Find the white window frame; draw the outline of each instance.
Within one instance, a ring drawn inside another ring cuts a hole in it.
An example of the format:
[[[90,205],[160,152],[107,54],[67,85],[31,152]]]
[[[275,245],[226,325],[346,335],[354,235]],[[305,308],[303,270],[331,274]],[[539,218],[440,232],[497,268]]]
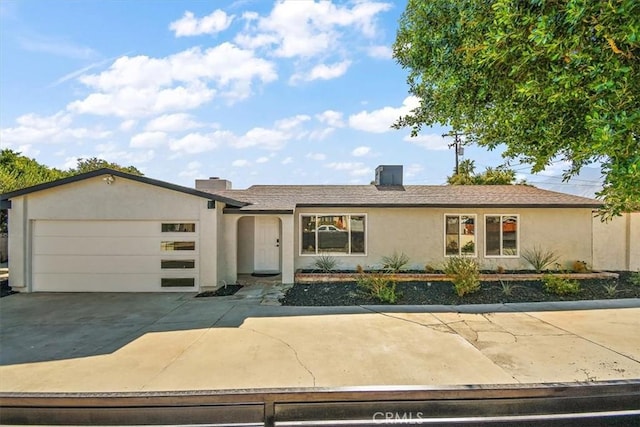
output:
[[[358,256],[366,256],[368,247],[368,216],[364,213],[335,213],[300,213],[299,216],[298,226],[299,238],[299,255],[302,256],[315,257],[319,255],[325,255],[349,257]],[[315,253],[303,253],[303,241],[302,220],[303,217],[311,217],[316,216],[316,223],[317,225],[317,217],[328,216],[346,216],[349,227],[348,234],[349,252],[326,252],[318,250],[318,231],[316,225],[315,235]],[[351,217],[355,217],[364,217],[364,252],[354,253],[351,252]]]
[[[465,213],[445,213],[443,217],[443,221],[444,225],[443,230],[443,251],[445,257],[463,257],[478,258],[478,231],[477,214]],[[462,254],[462,247],[458,247],[458,254],[452,255],[447,253],[447,216],[457,216],[459,220],[458,237],[460,240],[462,223],[460,220],[460,217],[465,216],[474,218],[474,253],[472,254],[468,253]]]
[[[500,258],[520,258],[520,248],[521,220],[519,214],[510,214],[494,213],[492,214],[488,213],[484,214],[483,227],[484,231],[483,235],[484,239],[484,258],[491,258],[495,259]],[[503,242],[503,234],[502,225],[500,228],[500,255],[487,255],[487,239],[486,218],[488,217],[499,217],[501,225],[504,217],[515,217],[517,221],[516,236],[516,255],[504,255]]]

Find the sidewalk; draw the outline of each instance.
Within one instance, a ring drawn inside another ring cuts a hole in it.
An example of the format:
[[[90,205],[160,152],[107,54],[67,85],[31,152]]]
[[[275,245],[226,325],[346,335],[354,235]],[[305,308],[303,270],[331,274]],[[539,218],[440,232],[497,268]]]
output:
[[[503,306],[504,313],[463,313],[420,307],[287,307],[262,305],[259,298],[194,298],[192,294],[29,294],[0,299],[1,341],[0,391],[27,392],[50,392],[235,389],[239,388],[320,387],[382,385],[437,385],[569,382],[640,378],[640,301],[631,301],[637,308],[585,310],[555,311],[518,311],[516,306]]]

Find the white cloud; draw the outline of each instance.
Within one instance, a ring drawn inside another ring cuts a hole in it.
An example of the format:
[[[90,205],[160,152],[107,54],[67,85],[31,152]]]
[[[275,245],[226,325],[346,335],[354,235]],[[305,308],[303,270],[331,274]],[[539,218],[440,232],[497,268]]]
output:
[[[349,30],[367,38],[375,36],[376,30],[375,19],[378,14],[391,9],[391,4],[371,1],[362,1],[352,5],[336,5],[331,2],[316,2],[290,1],[288,2],[277,2],[268,17],[260,17],[255,14],[243,15],[247,23],[247,31],[236,38],[236,42],[243,46],[255,48],[263,46],[274,47],[274,55],[285,58],[302,57],[311,57],[336,49],[345,35],[345,31]]]
[[[232,165],[234,167],[245,167],[250,166],[251,163],[247,160],[243,159],[233,160]]]
[[[293,162],[293,158],[291,157],[286,157],[286,158],[282,160],[281,164],[284,165],[285,165],[289,164]]]
[[[372,174],[372,170],[361,162],[331,162],[333,163],[326,164],[325,167],[339,171],[348,171],[350,176],[363,176],[367,175]]]
[[[318,161],[322,161],[326,159],[327,156],[325,154],[321,153],[308,153],[306,156],[307,158]]]
[[[148,131],[137,134],[132,137],[130,141],[129,146],[133,148],[155,148],[165,144],[167,141],[167,135],[165,132],[153,131]]]
[[[449,141],[440,134],[422,134],[415,137],[411,137],[410,135],[404,136],[403,140],[419,146],[429,150],[443,151],[449,149],[448,145]]]
[[[296,128],[303,123],[310,120],[310,116],[306,115],[297,115],[292,117],[287,118],[276,121],[275,126],[279,129],[284,131],[288,131],[292,130]]]
[[[173,151],[177,151],[190,154],[194,154],[213,150],[219,146],[234,140],[235,138],[232,132],[226,131],[215,131],[209,134],[191,133],[179,139],[174,140],[169,143],[169,148]]]
[[[367,50],[367,54],[371,57],[377,59],[392,59],[392,50],[389,46],[381,45],[377,45],[375,46],[370,46]]]
[[[186,169],[180,172],[178,176],[190,178],[194,178],[200,175],[200,169],[202,165],[200,162],[196,161],[192,161],[187,164]]]
[[[269,157],[268,157],[262,156],[264,157],[259,157],[255,162],[259,164],[266,163],[269,161]]]
[[[174,31],[176,37],[189,36],[193,36],[205,34],[215,34],[225,30],[229,27],[234,17],[233,15],[229,16],[224,11],[217,9],[210,14],[201,18],[196,18],[192,12],[186,11],[181,19],[173,22],[169,25],[169,29]]]
[[[121,123],[119,127],[120,130],[124,132],[127,132],[131,130],[137,125],[137,121],[132,119],[130,120],[126,120]]]
[[[327,80],[333,79],[344,75],[351,63],[350,61],[346,60],[341,62],[328,65],[326,64],[320,64],[312,68],[309,72],[303,73],[295,73],[290,79],[290,83],[294,84],[300,81]]]
[[[102,115],[114,115],[124,117],[143,117],[173,111],[192,109],[212,100],[216,95],[233,101],[243,99],[250,95],[254,81],[268,83],[278,79],[274,63],[255,56],[253,51],[240,48],[230,43],[223,43],[214,47],[203,50],[197,46],[163,58],[153,58],[145,56],[123,57],[119,58],[106,70],[98,74],[83,75],[79,81],[95,92],[88,95],[85,99],[72,102],[67,108],[74,112]]]
[[[322,123],[325,123],[332,127],[343,127],[344,123],[342,119],[343,117],[343,113],[337,111],[331,110],[327,110],[322,113],[315,115],[316,119]]]
[[[361,146],[356,148],[352,151],[352,155],[358,157],[366,156],[366,155],[370,153],[371,149],[370,147],[365,146]]]
[[[191,115],[186,113],[176,113],[174,114],[168,114],[157,117],[149,121],[145,127],[145,130],[149,131],[178,132],[204,126],[194,120],[193,120]]]
[[[155,157],[155,153],[153,150],[141,151],[129,151],[121,150],[119,146],[114,143],[107,143],[105,144],[100,144],[96,146],[97,152],[95,156],[96,157],[112,162],[123,164],[127,164],[136,165],[149,162]]]
[[[355,129],[373,133],[383,133],[392,130],[391,125],[400,117],[409,113],[413,109],[419,107],[419,99],[414,96],[408,96],[403,102],[402,107],[387,107],[369,112],[365,111],[349,116],[349,125]]]
[[[245,148],[254,147],[269,150],[278,150],[283,149],[290,137],[290,135],[282,131],[274,129],[267,129],[258,127],[250,130],[240,137],[237,140],[233,145],[237,148]]]
[[[29,114],[23,115],[17,118],[15,127],[0,129],[0,139],[3,144],[15,146],[21,144],[50,143],[55,143],[79,141],[90,139],[100,140],[110,136],[112,132],[97,128],[73,127],[73,116],[65,112],[59,112],[49,116],[42,116],[35,114]]]
[[[326,128],[324,129],[314,130],[308,133],[308,138],[309,140],[318,141],[323,140],[325,139],[335,131],[335,128]]]

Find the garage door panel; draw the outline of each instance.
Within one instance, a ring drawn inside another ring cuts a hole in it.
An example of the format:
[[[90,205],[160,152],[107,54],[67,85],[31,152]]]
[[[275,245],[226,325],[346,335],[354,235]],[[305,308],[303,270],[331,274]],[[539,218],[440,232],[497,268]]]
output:
[[[161,231],[161,226],[159,222],[153,221],[44,221],[40,220],[35,222],[34,233],[35,236],[116,236],[126,237],[139,236],[160,235]]]
[[[34,274],[34,286],[37,291],[42,292],[130,292],[151,292],[168,291],[187,292],[196,290],[198,282],[197,276],[195,281],[196,287],[160,288],[160,280],[157,275],[149,274],[55,274],[48,273],[46,274]]]
[[[33,269],[34,273],[89,273],[93,272],[98,274],[115,273],[127,273],[158,274],[162,258],[153,256],[108,256],[110,257],[96,256],[56,255],[34,255]]]
[[[42,236],[37,239],[38,244],[34,247],[34,255],[93,255],[108,256],[150,254],[161,254],[160,238],[138,237],[134,239],[129,238],[105,237],[70,237],[48,236]]]

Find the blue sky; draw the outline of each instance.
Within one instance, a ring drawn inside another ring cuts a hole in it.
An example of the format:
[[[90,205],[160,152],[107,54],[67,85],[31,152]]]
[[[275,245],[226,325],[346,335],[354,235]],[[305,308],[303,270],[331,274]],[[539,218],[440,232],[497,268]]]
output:
[[[390,130],[390,125],[418,102],[407,93],[406,72],[391,58],[391,48],[405,1],[301,1],[275,2],[252,0],[223,1],[3,0],[0,4],[0,143],[48,165],[64,169],[75,166],[77,158],[99,157],[122,165],[134,165],[150,177],[192,187],[194,179],[215,176],[231,179],[235,189],[257,184],[365,184],[371,181],[378,164],[403,164],[406,184],[443,184],[453,170],[455,156],[442,134],[450,130],[439,126],[424,130],[418,138],[409,138],[409,130]],[[570,184],[560,184],[561,162],[539,176],[530,176],[526,167],[516,167],[522,179],[579,194],[590,191],[599,174],[596,169]],[[475,160],[478,171],[502,163],[501,152],[466,146],[464,157]]]

